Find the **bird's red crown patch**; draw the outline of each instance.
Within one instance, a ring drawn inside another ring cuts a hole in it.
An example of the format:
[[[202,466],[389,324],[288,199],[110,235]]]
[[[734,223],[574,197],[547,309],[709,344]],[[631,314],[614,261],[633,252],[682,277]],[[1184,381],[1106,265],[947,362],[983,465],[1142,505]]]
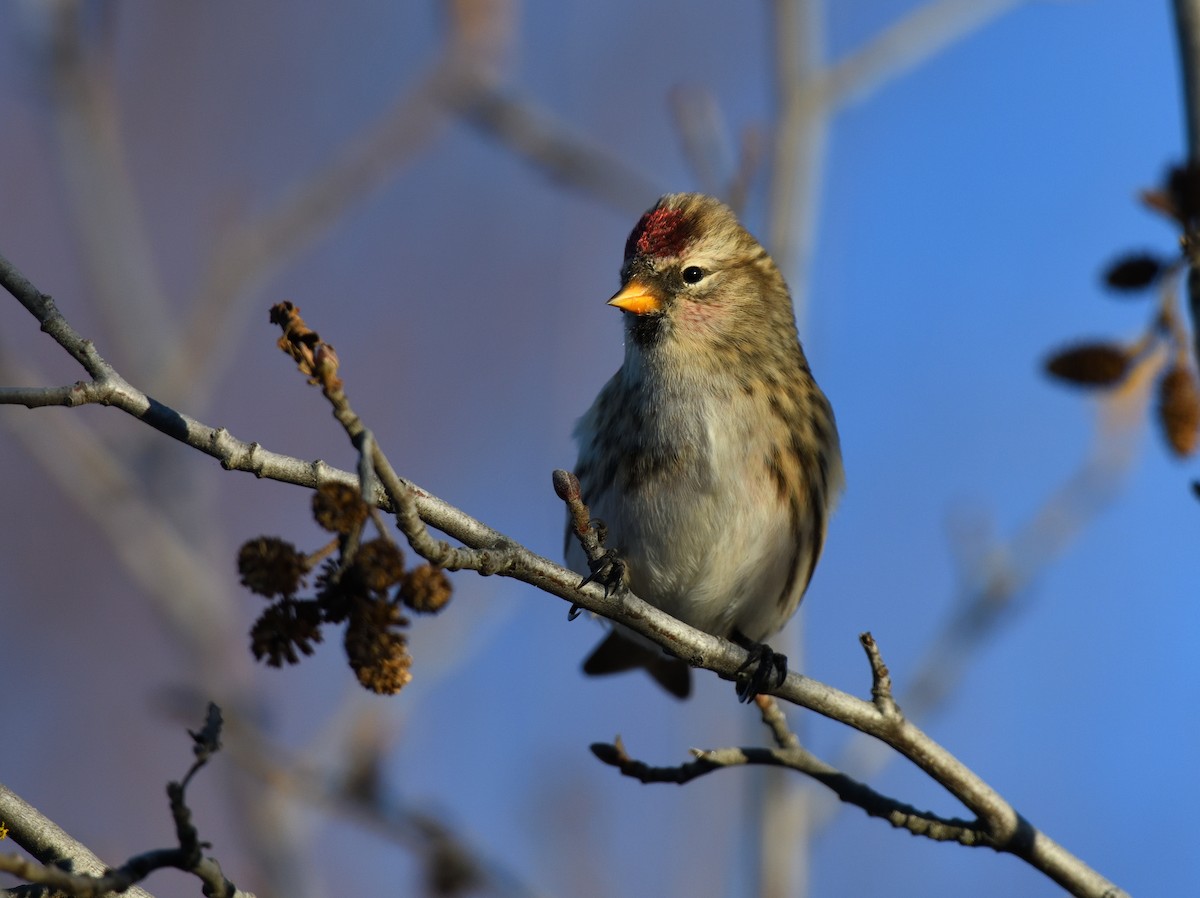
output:
[[[684,214],[676,209],[662,207],[653,209],[643,215],[631,233],[627,241],[625,252],[626,259],[635,252],[654,257],[678,256],[692,236],[690,227],[686,222]]]

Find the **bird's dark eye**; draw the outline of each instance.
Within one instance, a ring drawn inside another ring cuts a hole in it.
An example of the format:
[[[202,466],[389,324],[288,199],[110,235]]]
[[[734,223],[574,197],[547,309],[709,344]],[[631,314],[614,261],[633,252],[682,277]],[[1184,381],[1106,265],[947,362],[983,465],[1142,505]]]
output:
[[[682,271],[682,277],[685,282],[689,284],[696,284],[704,278],[705,274],[704,270],[696,266],[689,266]]]

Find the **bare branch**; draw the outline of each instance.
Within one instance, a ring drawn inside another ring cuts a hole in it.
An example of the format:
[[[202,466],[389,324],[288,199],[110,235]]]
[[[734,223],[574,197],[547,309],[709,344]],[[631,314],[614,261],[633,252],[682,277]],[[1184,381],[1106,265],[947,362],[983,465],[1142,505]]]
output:
[[[0,783],[0,816],[13,842],[29,853],[47,868],[56,867],[77,875],[102,876],[108,868],[92,851],[72,837],[6,786]],[[135,886],[124,893],[135,898],[153,898],[149,892]],[[24,876],[20,870],[10,868],[9,872]]]
[[[755,747],[692,751],[695,761],[675,766],[654,767],[630,757],[619,737],[612,743],[596,743],[591,746],[592,753],[601,761],[616,768],[624,775],[645,783],[665,783],[684,784],[714,771],[734,767],[756,765],[787,768],[807,775],[830,788],[839,799],[862,809],[870,816],[885,819],[895,827],[937,841],[953,841],[966,846],[996,847],[987,832],[976,823],[958,819],[940,817],[882,795],[826,764],[801,747],[767,749]]]
[[[571,530],[585,554],[591,573],[583,579],[581,586],[595,581],[605,586],[606,591],[622,587],[625,571],[624,563],[615,551],[605,549],[606,530],[602,523],[592,519],[589,509],[582,499],[579,481],[575,474],[561,469],[552,471],[552,482],[556,495],[567,505]],[[569,619],[573,620],[579,611],[574,606],[569,614]]]
[[[680,141],[682,152],[702,192],[723,197],[727,186],[733,179],[733,167],[727,127],[716,99],[712,92],[699,87],[677,86],[669,94],[668,103]],[[740,208],[731,204],[735,211],[742,212]]]
[[[447,94],[446,99],[466,121],[530,164],[539,172],[554,182],[587,195],[603,204],[627,213],[639,214],[663,191],[651,180],[598,146],[572,132],[530,101],[510,95],[491,85],[476,85],[460,92]]]
[[[726,680],[734,681],[748,658],[745,649],[686,625],[626,591],[612,597],[598,584],[579,585],[578,575],[533,553],[489,527],[396,476],[345,399],[334,353],[312,333],[307,337],[293,324],[282,341],[331,400],[336,416],[361,452],[368,451],[390,501],[379,495],[375,500],[398,511],[401,525],[417,549],[463,567],[513,577],[619,623],[648,638],[694,666],[710,669]],[[1122,895],[1118,888],[1031,826],[988,784],[897,712],[884,714],[879,707],[809,678],[791,672],[772,694],[867,733],[895,748],[962,802],[980,821],[993,847],[1018,855],[1077,895]],[[0,257],[0,283],[20,298],[49,332],[97,379],[112,385],[109,403],[235,468],[240,462],[259,475],[313,486],[320,478],[357,483],[354,475],[268,453],[256,445],[240,443],[223,431],[204,425],[154,401],[124,381],[66,322],[51,303]],[[466,551],[433,539],[426,530],[431,525],[464,543]],[[881,694],[882,675],[876,670],[876,693]]]
[[[785,716],[776,699],[768,695],[757,695],[754,700],[755,704],[759,707],[763,722],[769,729],[778,747],[785,749],[800,748],[800,742],[798,736],[790,729]]]
[[[1200,158],[1200,0],[1174,0],[1173,4],[1180,61],[1183,99],[1188,155],[1193,162]]]
[[[73,384],[56,387],[27,388],[11,387],[0,388],[0,404],[22,405],[31,409],[52,406],[63,406],[70,407],[94,403],[102,403],[109,391],[107,387],[95,382],[80,381]]]
[[[115,67],[104,64],[103,33],[89,35],[86,23],[88,3],[65,2],[43,5],[50,27],[51,42],[42,58],[51,101],[50,108],[61,175],[67,187],[62,194],[88,276],[120,358],[127,359],[135,377],[153,376],[179,337],[178,323],[170,317],[148,232],[128,164],[119,121],[119,99],[111,77]],[[129,320],[140,323],[135,330],[124,325]]]
[[[844,57],[825,71],[817,88],[823,95],[823,102],[835,108],[864,96],[889,80],[913,68],[1027,0],[929,0],[895,22],[864,45]]]
[[[873,636],[869,632],[861,634],[860,641],[868,657],[872,671],[872,696],[875,705],[884,716],[899,716],[899,710],[892,696],[892,683],[889,671],[882,659],[878,646]]]
[[[775,0],[771,25],[774,50],[774,85],[776,109],[772,141],[767,239],[769,249],[792,289],[797,321],[803,335],[807,304],[806,294],[818,203],[818,188],[824,156],[830,109],[816,102],[816,94],[808,88],[823,64],[824,25],[820,0]]]
[[[902,716],[891,695],[891,677],[871,635],[861,637],[872,668],[874,706],[791,674],[775,693],[861,730],[902,752],[977,815],[978,826],[940,820],[893,802],[878,814],[898,825],[936,838],[983,844],[1020,856],[1077,894],[1115,896],[1121,891],[1030,825],[987,784]],[[397,478],[394,488],[389,486],[386,459],[350,409],[332,350],[300,320],[290,303],[274,308],[273,319],[285,329],[280,345],[296,358],[303,373],[320,386],[359,452],[369,452],[391,498],[401,509],[401,526],[415,549],[479,570],[479,553],[465,552],[431,540],[414,507],[405,511],[407,486]],[[568,600],[640,632],[694,665],[710,668],[726,679],[735,679],[746,658],[730,671],[721,659],[699,660],[694,643],[714,639],[666,615],[624,590],[610,603],[607,588],[603,597],[608,608],[600,610],[583,599],[596,586],[585,581]],[[829,783],[840,796],[856,791],[843,781],[841,773],[805,755],[797,761],[798,746],[760,754],[748,748],[735,755],[702,755],[684,771],[637,768],[642,776],[674,777],[668,781],[683,782],[709,771],[708,764],[749,763],[741,759],[752,756],[764,763],[785,766],[784,759],[810,767],[810,774]],[[569,508],[575,529],[585,538],[592,530],[574,479],[564,472],[555,472],[555,489]],[[507,557],[491,571],[533,582],[525,576],[523,547],[509,541],[502,547]],[[815,685],[838,705],[837,714],[820,708],[811,694],[799,699],[788,687]],[[601,749],[600,758],[621,767],[623,751],[618,744],[611,752]],[[717,639],[717,647],[726,657],[732,644]],[[864,706],[872,713],[858,717]],[[676,636],[667,629],[682,628]],[[666,627],[654,623],[665,618]]]
[[[31,883],[48,886],[79,898],[95,898],[115,892],[144,896],[149,894],[132,886],[157,870],[172,867],[197,876],[204,884],[204,894],[213,898],[253,898],[252,894],[240,891],[224,877],[216,860],[203,855],[204,844],[200,840],[185,799],[186,784],[219,747],[220,710],[210,704],[204,728],[192,734],[196,759],[182,781],[169,783],[167,789],[179,847],[150,851],[132,857],[118,868],[109,868],[90,852],[8,789],[0,784],[0,817],[4,818],[8,836],[39,859],[40,863],[15,855],[0,855],[0,871],[11,873]]]

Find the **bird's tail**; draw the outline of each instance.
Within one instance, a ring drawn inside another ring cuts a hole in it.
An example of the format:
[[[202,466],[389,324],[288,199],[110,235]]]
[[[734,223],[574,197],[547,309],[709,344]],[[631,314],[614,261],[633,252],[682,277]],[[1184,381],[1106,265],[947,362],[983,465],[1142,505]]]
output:
[[[679,699],[687,698],[691,691],[690,667],[683,661],[637,643],[627,638],[615,629],[596,647],[583,664],[583,672],[591,677],[620,673],[640,668],[644,670],[669,693]]]

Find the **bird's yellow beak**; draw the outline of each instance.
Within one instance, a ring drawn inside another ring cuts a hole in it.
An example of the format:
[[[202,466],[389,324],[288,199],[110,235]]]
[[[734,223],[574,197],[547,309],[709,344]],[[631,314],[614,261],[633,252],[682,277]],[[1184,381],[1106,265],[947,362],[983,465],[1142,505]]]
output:
[[[621,310],[639,315],[661,312],[663,304],[662,300],[643,283],[635,278],[630,280],[623,289],[609,300],[608,304]]]

